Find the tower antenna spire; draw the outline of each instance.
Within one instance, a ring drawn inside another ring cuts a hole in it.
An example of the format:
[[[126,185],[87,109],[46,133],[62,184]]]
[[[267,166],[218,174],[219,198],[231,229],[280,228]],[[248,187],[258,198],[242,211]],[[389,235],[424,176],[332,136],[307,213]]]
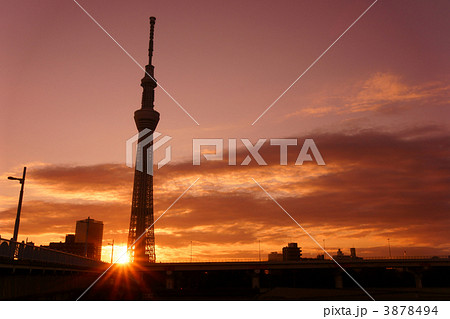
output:
[[[153,47],[154,31],[154,27],[156,19],[155,17],[150,17],[150,33],[149,48],[148,52],[149,58],[149,65],[152,65]]]

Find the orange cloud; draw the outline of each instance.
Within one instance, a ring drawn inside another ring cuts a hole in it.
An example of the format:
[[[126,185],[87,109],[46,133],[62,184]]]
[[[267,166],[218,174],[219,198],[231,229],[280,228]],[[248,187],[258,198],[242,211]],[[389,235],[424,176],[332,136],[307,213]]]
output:
[[[314,99],[311,106],[287,115],[287,117],[297,116],[307,114],[315,116],[321,116],[329,114],[340,114],[378,111],[379,112],[392,112],[407,108],[418,107],[423,107],[432,105],[437,106],[448,105],[450,98],[448,85],[438,82],[433,82],[416,85],[408,85],[400,76],[390,73],[383,73],[379,72],[374,74],[368,79],[348,87],[335,89],[330,92],[322,92],[319,97]]]
[[[196,178],[200,178],[196,185],[159,220],[155,227],[158,257],[167,259],[190,258],[190,241],[194,242],[197,258],[257,258],[259,240],[265,254],[279,249],[290,240],[299,242],[306,254],[313,256],[319,252],[317,247],[253,181],[253,177],[275,197],[292,216],[320,242],[325,238],[329,249],[346,248],[355,245],[364,254],[380,254],[389,237],[395,253],[403,254],[403,250],[423,254],[449,254],[448,228],[450,224],[448,213],[449,165],[449,135],[435,127],[423,127],[395,133],[357,131],[352,134],[338,133],[317,134],[314,139],[327,165],[322,167],[310,162],[301,166],[293,165],[301,146],[288,148],[288,166],[279,166],[279,149],[267,145],[260,152],[269,165],[228,166],[226,161],[204,162],[195,168],[188,162],[170,165],[156,171],[154,179],[155,215],[160,216]],[[28,192],[24,204],[21,233],[40,243],[51,240],[62,240],[65,233],[74,231],[75,220],[90,216],[105,222],[104,246],[113,239],[122,244],[126,244],[132,187],[133,170],[122,165],[107,164],[92,166],[62,167],[49,166],[30,167],[30,181],[34,186]],[[0,233],[8,233],[12,229],[15,211],[13,206],[0,213]],[[40,184],[48,191],[45,201],[28,199],[41,193]],[[113,194],[113,196],[81,198],[88,194]],[[242,149],[238,151],[238,158],[244,158],[247,154]]]

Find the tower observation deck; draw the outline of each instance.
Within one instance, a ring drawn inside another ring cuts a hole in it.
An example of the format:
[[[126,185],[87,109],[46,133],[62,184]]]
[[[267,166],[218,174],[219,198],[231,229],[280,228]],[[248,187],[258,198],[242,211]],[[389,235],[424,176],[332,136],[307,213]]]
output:
[[[154,75],[154,67],[152,64],[155,17],[150,17],[149,61],[145,68],[146,72],[141,81],[141,85],[143,89],[141,108],[134,113],[134,118],[139,135],[138,144],[136,155],[136,161],[130,222],[128,241],[130,256],[131,261],[141,263],[154,263],[156,260],[155,248],[153,204],[153,184],[152,167],[153,163],[152,148],[153,140],[151,135],[155,130],[160,116],[158,112],[154,110],[154,91],[157,85]]]

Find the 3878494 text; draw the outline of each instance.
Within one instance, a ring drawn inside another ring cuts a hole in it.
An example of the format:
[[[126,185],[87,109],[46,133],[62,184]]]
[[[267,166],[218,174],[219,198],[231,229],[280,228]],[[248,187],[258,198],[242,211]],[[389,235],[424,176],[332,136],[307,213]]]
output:
[[[366,307],[326,307],[324,308],[323,317],[328,317],[349,316],[353,317],[358,318],[366,316],[369,312],[374,313],[379,313],[380,315],[392,317],[393,316],[427,316],[438,315],[438,310],[437,306],[412,306],[399,305],[401,306],[393,305],[394,306],[388,305],[390,306],[383,306],[383,311],[375,310],[370,310]]]

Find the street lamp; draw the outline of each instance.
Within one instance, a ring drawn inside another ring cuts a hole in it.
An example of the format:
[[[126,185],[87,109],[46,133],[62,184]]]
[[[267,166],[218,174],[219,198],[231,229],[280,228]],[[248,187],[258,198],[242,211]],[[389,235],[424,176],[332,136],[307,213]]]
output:
[[[109,243],[107,244],[112,246],[111,257],[111,265],[113,263],[113,259],[114,247],[114,238],[112,242],[113,243]]]
[[[10,177],[7,178],[10,180],[16,180],[20,182],[21,186],[21,188],[19,198],[18,207],[16,217],[14,230],[13,239],[14,242],[17,242],[20,221],[20,217],[22,204],[24,188],[25,179],[26,175],[26,167],[24,167],[23,170],[23,174],[22,178]]]

